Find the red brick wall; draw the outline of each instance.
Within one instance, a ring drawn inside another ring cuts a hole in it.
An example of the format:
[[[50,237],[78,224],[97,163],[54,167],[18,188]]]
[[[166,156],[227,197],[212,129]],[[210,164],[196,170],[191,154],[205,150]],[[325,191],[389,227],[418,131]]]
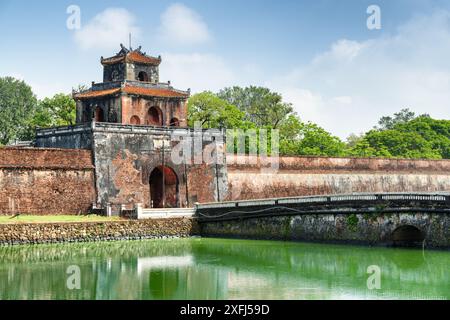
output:
[[[94,171],[92,163],[91,154],[89,150],[23,148],[0,148],[0,215],[7,215],[16,213],[45,215],[50,214],[71,214],[86,213],[95,200]]]
[[[147,121],[149,117],[148,112],[150,108],[154,106],[159,108],[163,114],[164,122],[164,126],[169,126],[170,121],[173,117],[178,119],[181,127],[187,126],[186,118],[187,106],[185,101],[171,100],[167,100],[153,101],[147,98],[141,97],[136,97],[122,96],[122,124],[130,124],[130,119],[134,116],[138,117],[141,125],[148,125]]]
[[[279,157],[279,170],[264,170],[265,166],[258,162],[239,164],[238,157],[229,154],[227,158],[228,180],[228,200],[256,199],[280,197],[328,194],[375,192],[450,192],[450,160],[421,160],[399,159],[352,158],[304,157]],[[239,160],[243,161],[242,156]]]

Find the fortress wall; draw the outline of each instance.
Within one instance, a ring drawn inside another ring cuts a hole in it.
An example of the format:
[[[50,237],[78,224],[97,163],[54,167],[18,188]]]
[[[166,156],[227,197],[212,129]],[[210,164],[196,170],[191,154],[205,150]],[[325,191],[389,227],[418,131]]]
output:
[[[9,215],[18,213],[25,214],[37,214],[41,215],[54,214],[75,214],[88,212],[95,198],[94,169],[92,163],[91,152],[87,150],[28,148],[7,148],[0,148],[0,215]]]
[[[353,158],[305,157],[280,157],[278,167],[272,163],[276,169],[270,169],[270,163],[266,165],[255,158],[231,155],[227,155],[228,185],[229,192],[227,200],[237,200],[295,196],[329,194],[373,192],[450,192],[450,160],[421,160],[399,159]]]

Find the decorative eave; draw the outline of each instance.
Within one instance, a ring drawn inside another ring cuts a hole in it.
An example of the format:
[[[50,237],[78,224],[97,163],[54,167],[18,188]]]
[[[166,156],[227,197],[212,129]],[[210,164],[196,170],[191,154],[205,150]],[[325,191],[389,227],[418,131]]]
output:
[[[135,50],[131,49],[133,48],[128,49],[121,44],[121,50],[116,55],[112,57],[106,58],[101,57],[101,65],[110,65],[120,63],[135,63],[151,65],[156,66],[160,65],[161,61],[162,61],[161,56],[155,57],[150,56],[145,53],[141,51],[141,45]]]
[[[121,92],[121,88],[111,88],[113,89],[97,90],[92,90],[92,89],[82,92],[73,94],[73,98],[76,100],[90,99],[95,98],[99,98],[107,96],[116,95],[120,93]]]
[[[102,83],[94,84],[91,89],[78,93],[74,92],[72,97],[76,100],[80,100],[100,98],[122,94],[133,96],[138,96],[162,98],[166,98],[187,99],[190,95],[190,88],[186,91],[178,90],[170,86],[170,84],[161,83],[157,84],[142,83],[138,81],[133,81],[127,80],[123,82],[109,83]]]

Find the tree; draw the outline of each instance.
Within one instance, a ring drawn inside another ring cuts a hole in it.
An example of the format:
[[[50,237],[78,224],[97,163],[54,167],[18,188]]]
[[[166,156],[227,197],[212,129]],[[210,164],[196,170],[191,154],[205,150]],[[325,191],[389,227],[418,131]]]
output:
[[[0,78],[0,144],[7,144],[15,140],[27,140],[33,137],[31,128],[32,124],[32,120],[36,109],[37,100],[30,87],[23,81],[15,79],[11,77]]]
[[[415,118],[415,113],[411,111],[407,108],[400,110],[400,112],[396,113],[395,112],[393,117],[389,116],[382,116],[378,122],[379,127],[374,127],[377,129],[382,130],[386,130],[393,129],[397,124],[406,123]]]
[[[306,155],[329,156],[341,156],[345,155],[346,145],[337,137],[333,136],[328,132],[322,128],[310,122],[304,123],[295,115],[291,115],[280,125],[280,154],[287,155]]]
[[[337,137],[332,135],[328,132],[314,123],[309,122],[307,123],[303,123],[300,133],[300,142],[297,154],[302,155],[332,156],[344,156],[345,154],[346,148],[345,144]]]
[[[391,117],[382,117],[379,123],[381,127],[368,131],[358,143],[350,149],[350,155],[361,156],[393,157],[402,158],[428,158],[433,159],[450,158],[450,120],[439,120],[433,119],[428,115],[423,115],[415,117],[413,112],[405,109]]]
[[[363,138],[363,134],[358,135],[353,133],[352,133],[347,137],[346,142],[348,148],[352,148],[356,146]]]
[[[74,125],[76,120],[76,104],[72,97],[68,95],[60,93],[55,95],[51,98],[46,98],[40,101],[39,101],[36,114],[34,116],[33,120],[33,124],[38,127],[50,127],[55,126]]]
[[[189,126],[194,127],[195,122],[199,122],[203,128],[246,128],[252,125],[244,121],[244,113],[235,106],[220,98],[212,92],[206,91],[201,93],[196,94],[189,98],[188,103],[188,122]]]
[[[277,128],[288,115],[293,113],[292,104],[283,102],[280,94],[271,91],[268,88],[252,86],[244,88],[234,86],[222,90],[217,94],[220,98],[235,106],[245,114],[245,120],[253,122],[257,127],[270,126],[273,128]]]

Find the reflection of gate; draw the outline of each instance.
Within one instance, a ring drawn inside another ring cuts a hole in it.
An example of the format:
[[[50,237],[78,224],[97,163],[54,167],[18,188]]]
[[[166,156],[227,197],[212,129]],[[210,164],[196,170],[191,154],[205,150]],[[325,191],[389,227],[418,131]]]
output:
[[[150,177],[150,190],[151,206],[154,208],[163,208],[167,207],[171,208],[175,207],[179,207],[179,181],[177,176],[175,172],[172,168],[165,166],[158,166],[151,172]]]

